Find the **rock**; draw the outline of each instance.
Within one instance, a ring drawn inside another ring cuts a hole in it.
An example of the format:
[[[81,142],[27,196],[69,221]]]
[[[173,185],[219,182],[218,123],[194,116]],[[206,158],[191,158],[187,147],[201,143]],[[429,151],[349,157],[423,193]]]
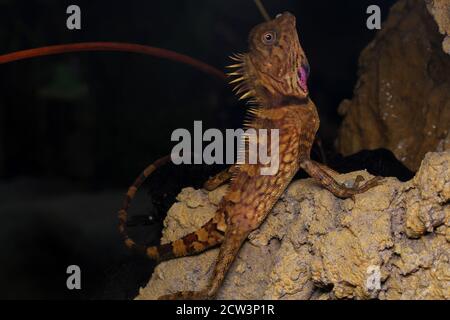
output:
[[[442,44],[443,50],[448,54],[450,54],[450,0],[426,0],[427,8],[430,13],[433,17],[437,24],[439,28],[440,33],[444,35],[444,40]]]
[[[450,151],[427,154],[416,176],[410,181],[403,183],[394,178],[388,178],[380,185],[352,199],[338,199],[311,179],[299,180],[292,183],[259,229],[253,232],[243,246],[218,295],[219,299],[450,299]],[[205,287],[213,269],[219,249],[213,249],[199,255],[166,261],[159,264],[147,286],[141,289],[137,299],[154,299],[163,294],[181,290],[198,290]],[[209,193],[191,188],[184,189],[167,215],[162,242],[173,240],[199,227],[213,215],[218,200],[227,191],[225,186]],[[370,176],[365,170],[335,177],[341,182],[353,181],[359,174],[369,180]],[[189,204],[193,196],[199,205],[192,209]]]
[[[427,6],[441,27],[442,32],[448,26],[450,0],[440,0],[428,1],[426,6],[424,0],[400,0],[392,8],[386,21],[374,39],[362,52],[359,61],[359,77],[352,100],[344,100],[339,107],[339,113],[344,117],[336,143],[338,151],[347,156],[363,149],[387,148],[410,169],[416,172],[426,152],[447,150],[450,146],[450,56],[442,51],[442,37],[433,18],[427,10]]]

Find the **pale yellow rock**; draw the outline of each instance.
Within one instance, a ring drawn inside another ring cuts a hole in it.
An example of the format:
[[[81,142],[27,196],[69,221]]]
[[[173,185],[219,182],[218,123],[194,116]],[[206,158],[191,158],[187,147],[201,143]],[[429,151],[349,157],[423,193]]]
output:
[[[450,208],[450,151],[427,154],[415,178],[408,182],[403,183],[394,178],[386,178],[383,184],[355,197],[355,201],[338,199],[311,179],[299,180],[292,183],[259,229],[254,231],[243,246],[218,295],[219,299],[450,299],[450,245],[449,230]],[[214,249],[193,257],[187,257],[164,262],[158,266],[146,287],[141,290],[137,299],[154,299],[163,294],[181,290],[198,290],[205,287],[213,269],[219,249]],[[204,190],[184,189],[168,213],[163,234],[162,242],[174,239],[199,227],[212,216],[220,198],[227,190],[223,187],[208,194]],[[370,176],[365,170],[338,176],[339,181],[353,181],[359,174],[369,180]],[[196,198],[196,208],[190,208],[190,197]]]
[[[430,13],[433,17],[437,24],[439,28],[439,32],[444,35],[443,48],[444,52],[450,55],[450,0],[424,0],[427,4],[427,8]]]

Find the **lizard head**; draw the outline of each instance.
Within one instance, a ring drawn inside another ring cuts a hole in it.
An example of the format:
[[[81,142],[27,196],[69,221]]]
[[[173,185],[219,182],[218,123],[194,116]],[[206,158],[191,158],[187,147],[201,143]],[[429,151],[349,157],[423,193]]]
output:
[[[229,75],[239,77],[229,83],[237,83],[236,89],[238,94],[242,94],[241,99],[252,98],[261,103],[275,104],[284,98],[303,99],[308,96],[307,80],[309,75],[309,64],[299,41],[296,28],[296,18],[291,14],[287,12],[279,15],[273,20],[259,24],[252,29],[249,36],[249,52],[245,54],[238,54],[232,57],[238,63],[228,67],[239,69]]]

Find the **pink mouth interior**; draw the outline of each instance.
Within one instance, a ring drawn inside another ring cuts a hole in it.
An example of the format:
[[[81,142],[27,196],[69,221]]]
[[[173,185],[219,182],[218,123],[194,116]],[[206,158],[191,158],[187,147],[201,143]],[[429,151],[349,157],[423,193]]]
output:
[[[300,67],[298,71],[299,81],[298,80],[300,86],[304,92],[308,92],[307,82],[307,78],[308,76],[306,71],[304,67]]]

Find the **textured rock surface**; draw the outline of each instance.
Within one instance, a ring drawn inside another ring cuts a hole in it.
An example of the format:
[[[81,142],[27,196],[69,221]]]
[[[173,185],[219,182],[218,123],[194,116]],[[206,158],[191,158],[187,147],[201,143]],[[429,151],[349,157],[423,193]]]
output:
[[[442,49],[442,37],[435,22],[427,9],[424,0],[401,0],[392,7],[388,18],[372,42],[362,52],[359,63],[359,78],[352,100],[344,100],[339,107],[339,113],[345,117],[340,129],[337,141],[338,150],[345,155],[352,154],[362,149],[386,148],[391,150],[402,162],[412,170],[417,170],[425,154],[430,151],[441,151],[450,148],[450,55],[445,54]],[[428,1],[428,6],[438,22],[449,20],[448,0],[442,1]]]
[[[345,298],[364,299],[374,298],[385,299],[450,299],[450,151],[439,153],[428,153],[418,173],[410,182],[402,183],[394,178],[389,178],[381,185],[352,199],[341,200],[319,186],[312,179],[300,180],[293,182],[260,228],[253,232],[241,250],[218,295],[218,299],[341,299]],[[205,286],[209,278],[219,249],[213,249],[197,256],[181,258],[161,263],[156,269],[147,286],[141,290],[138,299],[153,299],[163,294],[180,290],[196,290]],[[222,187],[212,192],[187,188],[182,191],[167,216],[162,241],[173,240],[197,228],[211,217],[226,187]],[[359,174],[369,178],[367,172],[356,172],[336,177],[342,182],[351,181]]]
[[[450,55],[450,0],[426,0],[428,10],[433,16],[437,24],[438,24],[440,33],[444,35],[444,40],[442,44],[444,52]]]

